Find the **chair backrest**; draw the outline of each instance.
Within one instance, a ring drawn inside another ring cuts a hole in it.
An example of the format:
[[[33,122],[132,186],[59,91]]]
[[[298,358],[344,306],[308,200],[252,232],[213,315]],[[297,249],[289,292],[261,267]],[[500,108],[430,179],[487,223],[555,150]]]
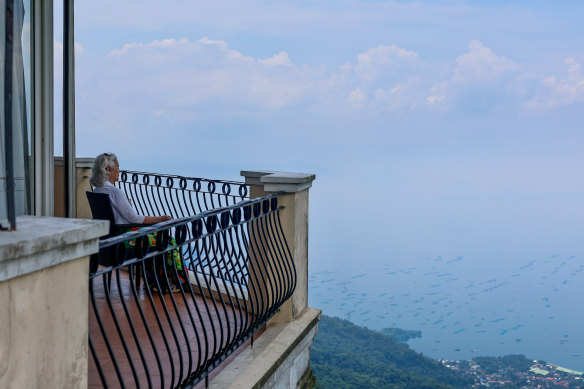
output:
[[[91,209],[92,215],[94,220],[106,220],[110,221],[110,231],[108,235],[103,238],[107,238],[113,236],[116,227],[114,215],[110,200],[108,194],[86,191],[86,195]]]

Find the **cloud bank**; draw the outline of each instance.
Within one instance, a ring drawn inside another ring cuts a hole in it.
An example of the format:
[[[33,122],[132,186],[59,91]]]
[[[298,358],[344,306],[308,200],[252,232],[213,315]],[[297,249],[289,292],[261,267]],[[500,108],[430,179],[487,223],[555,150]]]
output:
[[[497,53],[478,40],[471,40],[466,51],[449,61],[434,63],[425,60],[422,54],[394,45],[377,45],[357,54],[347,62],[335,68],[297,63],[286,51],[280,51],[268,57],[257,58],[230,48],[226,41],[203,37],[197,40],[171,38],[146,42],[131,42],[109,52],[101,63],[86,63],[78,68],[78,82],[84,92],[79,95],[79,118],[96,128],[129,129],[140,123],[163,120],[169,123],[194,123],[208,119],[227,118],[231,115],[248,115],[259,117],[265,113],[295,110],[316,112],[361,115],[396,115],[445,113],[468,115],[505,111],[509,112],[540,113],[584,102],[584,75],[578,62],[570,58],[565,60],[565,69],[557,74],[540,75],[510,58]],[[79,50],[79,60],[83,61],[85,51]]]

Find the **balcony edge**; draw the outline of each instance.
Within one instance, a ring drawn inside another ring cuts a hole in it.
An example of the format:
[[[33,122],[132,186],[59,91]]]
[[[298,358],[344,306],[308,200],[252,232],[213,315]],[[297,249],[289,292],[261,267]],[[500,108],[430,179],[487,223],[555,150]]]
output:
[[[290,382],[285,387],[295,388],[298,381],[303,377],[305,370],[309,368],[309,348],[317,331],[317,325],[323,311],[308,307],[294,321],[272,325],[254,342],[254,346],[248,348],[242,352],[215,377],[209,383],[209,389],[246,388],[258,389],[265,387],[272,387],[279,382]],[[301,362],[301,371],[298,371],[297,361]]]

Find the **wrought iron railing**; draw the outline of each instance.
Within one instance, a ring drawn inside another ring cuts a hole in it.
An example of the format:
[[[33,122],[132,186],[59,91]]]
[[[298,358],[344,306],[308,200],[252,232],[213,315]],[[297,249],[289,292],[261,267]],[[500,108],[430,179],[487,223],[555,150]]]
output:
[[[213,180],[202,178],[121,170],[120,178],[116,185],[126,193],[131,202],[136,208],[138,213],[144,215],[170,215],[176,218],[194,216],[204,211],[232,205],[249,197],[249,188],[245,183],[231,181]]]
[[[200,382],[228,356],[254,336],[292,294],[296,285],[296,272],[280,221],[277,194],[227,205],[236,201],[229,193],[204,193],[196,188],[203,180],[183,178],[196,186],[193,190],[183,188],[187,193],[172,192],[172,183],[162,188],[162,181],[150,189],[148,179],[142,184],[135,183],[133,198],[141,200],[148,195],[153,203],[164,196],[189,200],[173,203],[169,199],[165,206],[184,207],[194,197],[194,204],[224,204],[221,208],[200,212],[195,216],[180,218],[108,239],[100,242],[99,261],[93,261],[89,282],[90,301],[90,384],[106,387],[182,388]],[[176,175],[155,177],[176,179]],[[179,188],[184,187],[181,176]],[[238,183],[226,183],[232,185],[244,186]],[[140,286],[139,279],[145,280]]]

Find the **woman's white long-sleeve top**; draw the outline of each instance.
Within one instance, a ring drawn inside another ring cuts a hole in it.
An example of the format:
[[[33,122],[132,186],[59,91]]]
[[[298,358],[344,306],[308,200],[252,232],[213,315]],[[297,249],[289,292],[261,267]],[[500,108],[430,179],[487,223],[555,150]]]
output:
[[[109,181],[106,181],[102,187],[95,187],[93,192],[108,194],[110,197],[110,201],[112,206],[116,224],[138,224],[143,223],[145,217],[137,213],[135,209],[131,206],[125,193],[120,189],[111,184]]]

